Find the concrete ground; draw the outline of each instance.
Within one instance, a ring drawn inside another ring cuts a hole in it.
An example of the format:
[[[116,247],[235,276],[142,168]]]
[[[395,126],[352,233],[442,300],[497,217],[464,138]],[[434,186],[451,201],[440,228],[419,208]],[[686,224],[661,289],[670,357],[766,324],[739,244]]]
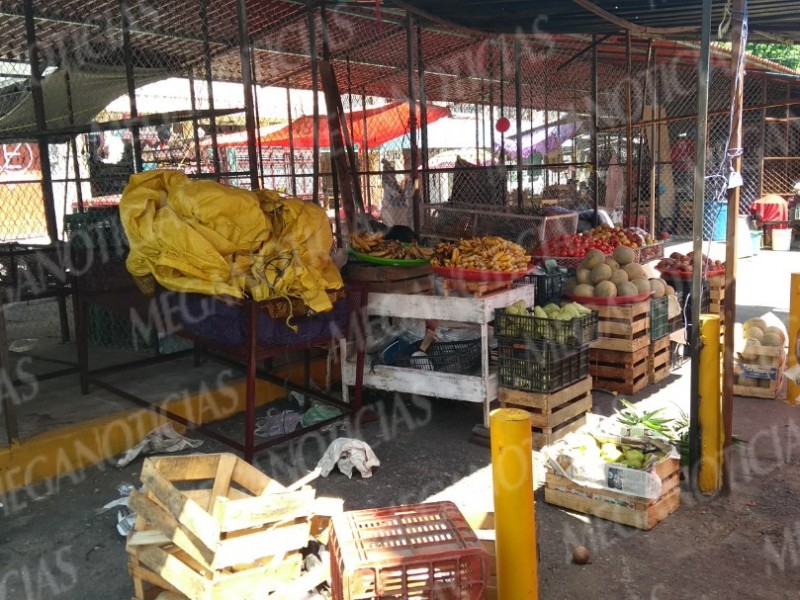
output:
[[[649,533],[559,509],[543,502],[541,455],[535,452],[540,597],[544,600],[581,599],[668,600],[734,598],[771,600],[798,597],[800,577],[800,411],[782,401],[735,398],[734,431],[740,442],[729,457],[733,470],[731,495],[710,499],[683,489],[681,508]],[[63,478],[0,497],[0,600],[20,600],[54,598],[97,600],[130,598],[133,589],[126,571],[124,540],[116,531],[116,511],[97,514],[97,508],[118,497],[117,486],[122,483],[138,484],[140,460],[121,470],[104,463]],[[371,395],[378,420],[364,425],[354,433],[372,445],[382,465],[369,480],[356,475],[350,480],[337,472],[315,483],[318,495],[343,497],[348,510],[450,498],[466,510],[492,508],[490,455],[488,449],[468,442],[472,427],[481,420],[480,405],[376,393]],[[763,251],[759,256],[739,261],[738,321],[761,315],[787,323],[790,273],[800,270],[800,254]],[[273,477],[286,484],[311,471],[332,438],[353,433],[334,429],[306,436],[258,456],[257,466]],[[631,400],[654,406],[689,408],[689,365],[685,365],[658,386],[649,387]],[[79,402],[72,376],[41,384],[64,405]],[[598,391],[593,397],[595,414],[611,414],[618,405],[618,398]],[[582,567],[570,562],[571,549],[581,543],[591,550],[592,562]],[[146,390],[148,383],[146,372],[138,372],[128,383]],[[225,449],[207,438],[199,451],[212,452]],[[232,418],[218,427],[235,432],[241,419]],[[201,373],[213,381],[217,371],[207,365]],[[98,403],[113,402],[95,390],[88,398],[98,398]],[[192,369],[179,361],[181,375]],[[43,404],[29,411],[48,413]],[[712,255],[718,254],[721,245],[713,245]]]

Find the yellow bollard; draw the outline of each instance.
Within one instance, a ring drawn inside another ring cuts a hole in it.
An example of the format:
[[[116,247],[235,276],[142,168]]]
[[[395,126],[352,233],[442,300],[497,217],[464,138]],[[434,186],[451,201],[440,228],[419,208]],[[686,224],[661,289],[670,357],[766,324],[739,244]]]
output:
[[[531,421],[528,411],[516,409],[496,409],[490,414],[490,432],[495,514],[497,575],[498,598],[505,600],[538,600],[537,545],[533,491]]]
[[[704,314],[700,319],[700,333],[702,344],[699,360],[699,423],[701,435],[701,451],[698,481],[699,490],[705,494],[716,494],[722,487],[722,446],[723,442],[722,427],[720,339],[720,316]]]
[[[797,355],[796,357],[798,335],[800,335],[800,273],[794,273],[791,275],[790,294],[788,340],[788,367],[790,368],[798,364]],[[795,403],[800,395],[800,386],[789,378],[787,385],[787,401],[791,403]]]

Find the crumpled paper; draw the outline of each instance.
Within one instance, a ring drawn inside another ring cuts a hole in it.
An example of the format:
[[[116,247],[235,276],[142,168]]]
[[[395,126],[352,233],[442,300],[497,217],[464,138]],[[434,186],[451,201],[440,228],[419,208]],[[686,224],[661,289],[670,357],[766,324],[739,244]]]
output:
[[[133,529],[136,519],[136,514],[129,509],[129,498],[131,491],[136,488],[132,484],[124,483],[119,485],[117,489],[121,496],[120,498],[111,501],[95,511],[95,515],[100,515],[114,508],[120,508],[117,512],[117,529],[120,535],[124,537]]]
[[[352,478],[352,473],[354,468],[358,470],[363,478],[368,478],[372,476],[372,469],[380,466],[380,461],[368,444],[360,440],[348,438],[338,438],[332,442],[317,464],[321,476],[326,478],[336,465],[341,472],[349,478]]]
[[[180,451],[189,448],[196,448],[203,444],[203,440],[195,440],[187,438],[175,431],[172,422],[168,422],[153,430],[140,442],[129,450],[117,461],[116,466],[121,468],[126,466],[141,454],[171,453]]]

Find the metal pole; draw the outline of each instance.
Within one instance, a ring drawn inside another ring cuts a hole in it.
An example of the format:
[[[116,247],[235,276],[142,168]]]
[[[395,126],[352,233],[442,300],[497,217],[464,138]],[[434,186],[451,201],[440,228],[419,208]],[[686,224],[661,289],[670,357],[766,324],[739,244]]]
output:
[[[320,204],[319,192],[320,164],[319,109],[318,86],[318,61],[317,38],[315,15],[315,10],[312,0],[308,0],[307,5],[307,16],[309,35],[311,62],[311,86],[313,94],[312,98],[313,116],[313,144],[312,167],[312,175],[313,189],[312,196],[314,203]]]
[[[291,177],[291,184],[292,194],[295,198],[297,195],[297,190],[294,141],[292,115],[290,84],[287,78],[286,83],[287,120],[288,126],[289,150],[289,165]]]
[[[197,113],[197,108],[194,73],[193,70],[189,70],[188,76],[190,91],[190,99],[191,111],[194,116],[192,120],[193,128],[193,139],[195,151],[195,155],[198,175],[202,173],[202,165],[200,144],[199,135],[199,123],[196,115]]]
[[[252,82],[250,70],[249,51],[249,41],[247,19],[247,10],[245,0],[237,0],[237,13],[239,40],[240,62],[244,100],[245,122],[247,137],[247,145],[250,181],[251,189],[255,190],[259,188],[258,172],[254,166],[258,159],[256,144],[256,128],[252,90]]]
[[[254,112],[255,116],[255,136],[258,158],[258,169],[260,181],[260,187],[264,187],[264,173],[263,154],[261,142],[261,127],[258,97],[258,82],[255,59],[254,45],[251,38],[248,45],[249,51],[250,65],[253,81]],[[273,188],[275,187],[274,168],[273,171]]]
[[[419,158],[417,144],[417,113],[416,109],[417,101],[414,77],[414,63],[416,59],[416,37],[414,33],[414,20],[411,14],[407,10],[406,15],[406,33],[407,67],[409,103],[409,115],[411,174],[412,190],[416,189],[416,184],[418,173]],[[412,194],[412,215],[414,232],[419,235],[420,231],[419,198],[417,194]]]
[[[759,151],[759,198],[764,195],[764,164],[765,150],[766,130],[767,110],[763,108],[761,116],[760,138]],[[766,104],[768,100],[768,96],[767,79],[762,79],[762,104]]]
[[[728,190],[728,200],[724,316],[725,331],[724,335],[722,397],[722,413],[724,432],[723,450],[729,458],[732,446],[733,424],[734,344],[736,308],[737,246],[737,232],[741,186],[736,186]],[[742,24],[747,18],[747,0],[734,0],[732,11],[732,95],[733,109],[732,128],[728,149],[732,157],[732,173],[741,173],[742,163],[742,114],[744,85],[746,33]],[[730,495],[732,478],[731,460],[725,459],[723,463],[723,492]]]
[[[521,43],[519,39],[515,37],[514,44],[515,72],[515,95],[516,117],[516,147],[517,157],[516,161],[517,183],[517,204],[520,209],[523,205],[523,179],[522,134],[522,103],[521,80],[521,69],[522,65],[521,56]]]
[[[544,99],[544,118],[545,138],[543,162],[544,166],[544,187],[546,190],[549,186],[549,167],[548,169],[549,161],[549,113],[548,111],[549,101],[547,85],[545,82]],[[595,104],[597,99],[595,98]]]
[[[199,0],[199,10],[201,21],[201,32],[203,41],[204,55],[204,64],[205,78],[208,95],[208,105],[210,113],[209,132],[212,142],[212,159],[214,167],[214,171],[217,175],[222,171],[217,138],[217,126],[215,112],[215,105],[213,87],[213,82],[209,33],[208,18],[206,0]]]
[[[76,136],[70,136],[70,146],[72,154],[73,170],[74,170],[78,209],[79,213],[84,211],[82,190],[81,187],[80,164],[78,157]],[[67,99],[68,115],[68,121],[71,127],[75,125],[74,118],[74,110],[71,86],[70,77],[70,70],[68,64],[65,73],[65,86]]]
[[[369,148],[367,127],[366,104],[366,96],[365,89],[362,89],[361,101],[362,99],[363,131],[363,146],[365,165],[365,182],[367,202],[369,209],[372,207],[370,177],[368,173],[371,169],[369,162]]]
[[[52,244],[58,240],[57,218],[55,212],[55,203],[52,185],[52,177],[49,153],[49,139],[47,135],[47,126],[38,51],[38,45],[36,41],[36,30],[34,16],[33,0],[25,0],[24,4],[26,31],[31,71],[30,82],[38,134],[38,141],[42,179],[42,188],[47,231]]]
[[[690,485],[693,490],[697,488],[697,475],[701,455],[699,421],[699,384],[700,356],[699,352],[703,265],[702,258],[703,225],[707,147],[708,104],[711,22],[711,10],[712,0],[703,0],[701,51],[698,67],[698,107],[696,157],[694,195],[693,244],[694,254],[692,288],[692,322],[690,343],[691,353],[690,420],[689,449]]]
[[[495,165],[494,153],[495,149],[494,104],[494,85],[493,81],[494,73],[494,64],[492,61],[492,46],[490,43],[487,48],[487,52],[489,59],[489,125],[490,147],[491,164]]]
[[[476,164],[481,154],[480,151],[480,139],[481,129],[480,125],[481,121],[479,113],[479,103],[475,102],[475,148]],[[482,111],[482,105],[480,110]]]
[[[133,56],[130,41],[130,32],[129,9],[127,0],[120,0],[119,5],[120,6],[122,30],[123,44],[123,52],[128,94],[130,105],[130,114],[131,118],[136,119],[138,115],[136,96],[136,89],[133,65]],[[133,144],[134,164],[136,173],[143,171],[142,156],[142,151],[139,126],[132,126],[131,131]]]
[[[417,46],[419,94],[421,110],[420,114],[421,138],[421,163],[423,175],[422,180],[422,200],[427,203],[429,200],[429,180],[428,176],[429,158],[428,136],[427,101],[425,82],[425,69],[423,48],[422,31],[421,26],[417,25]]]
[[[632,217],[633,179],[634,172],[633,167],[633,150],[632,109],[632,82],[631,35],[630,31],[626,30],[625,38],[626,50],[626,197],[624,223],[631,227]]]
[[[640,214],[642,189],[641,186],[641,176],[643,167],[644,149],[644,137],[645,139],[644,126],[640,125],[639,130],[638,161],[637,178],[639,182],[637,186],[636,215],[634,225],[638,227]],[[642,92],[642,112],[640,117],[640,121],[644,121],[644,111],[647,104],[647,98],[648,88],[653,51],[653,41],[651,38],[648,43],[645,77]],[[653,144],[652,138],[649,145]]]
[[[500,64],[499,83],[500,89],[499,108],[500,118],[504,117],[505,109],[505,97],[504,93],[505,89],[505,83],[504,79],[505,75],[505,66],[504,62],[505,56],[505,39],[501,38],[500,57]],[[506,161],[505,142],[505,131],[500,131],[500,164],[504,166]]]
[[[658,154],[660,151],[660,135],[657,139],[657,128],[652,124],[650,134],[651,155],[650,176],[649,226],[648,230],[651,236],[655,237],[656,217],[656,198],[657,184],[656,180],[658,172],[657,164]],[[653,79],[652,92],[653,98],[652,111],[653,115],[658,107],[658,94],[657,63],[656,50],[654,49],[652,54],[653,64]]]
[[[599,198],[598,152],[598,65],[597,36],[593,35],[591,71],[591,126],[590,139],[591,147],[590,151],[591,155],[590,159],[591,163],[591,182],[593,197],[594,214],[593,225],[598,224]]]

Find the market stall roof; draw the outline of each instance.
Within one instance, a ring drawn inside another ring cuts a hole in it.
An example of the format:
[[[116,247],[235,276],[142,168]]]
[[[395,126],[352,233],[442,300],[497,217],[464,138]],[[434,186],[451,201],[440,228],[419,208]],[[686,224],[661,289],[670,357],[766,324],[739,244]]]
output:
[[[501,33],[584,34],[611,34],[629,28],[633,34],[659,34],[676,39],[699,39],[702,10],[702,0],[673,0],[658,2],[651,0],[565,0],[558,2],[543,0],[395,0],[394,4],[404,7],[430,19],[485,32]],[[748,0],[749,39],[771,42],[792,40],[800,42],[800,0]],[[715,2],[712,8],[712,22],[715,27],[730,21],[730,14],[725,2]]]
[[[366,144],[370,148],[375,148],[389,141],[410,133],[410,104],[396,102],[379,107],[345,114],[345,120],[349,126],[352,143],[357,145]],[[271,147],[290,147],[290,130],[292,134],[291,141],[295,148],[312,148],[314,144],[314,117],[305,116],[276,131],[266,131],[263,127],[258,138],[262,146]],[[242,131],[217,137],[217,143],[219,147],[247,145],[247,131]],[[428,104],[426,111],[428,124],[451,115],[449,108]],[[319,147],[329,147],[330,143],[327,120],[323,114],[319,122]],[[417,118],[419,123],[421,107],[417,102]],[[204,143],[209,144],[211,140],[205,139]]]

